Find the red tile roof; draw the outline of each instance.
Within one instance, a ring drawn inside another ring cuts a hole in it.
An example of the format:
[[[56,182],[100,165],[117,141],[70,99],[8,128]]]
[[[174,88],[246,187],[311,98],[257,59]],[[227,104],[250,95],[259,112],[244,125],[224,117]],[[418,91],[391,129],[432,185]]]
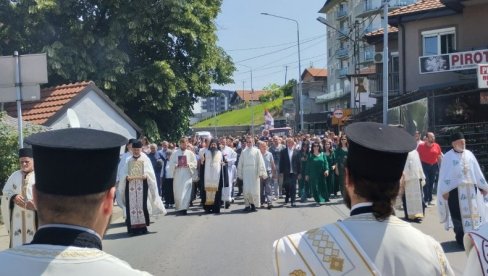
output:
[[[304,75],[307,70],[311,76],[314,77],[327,77],[328,73],[327,69],[321,68],[307,68],[304,73]]]
[[[392,16],[401,15],[419,12],[432,10],[447,7],[440,1],[442,0],[422,0],[413,4],[402,7],[395,10],[389,13],[388,16]]]
[[[239,97],[246,102],[251,100],[252,101],[259,101],[259,97],[268,93],[270,92],[263,90],[254,90],[254,92],[253,92],[250,90],[237,90],[236,92]]]
[[[384,34],[383,29],[384,28],[380,28],[378,29],[373,31],[365,34],[365,36],[370,37],[372,37],[382,35]],[[388,33],[397,33],[399,31],[397,27],[389,26],[388,27]]]
[[[43,124],[66,104],[83,91],[88,85],[94,85],[94,83],[90,81],[91,82],[81,82],[42,89],[40,92],[40,100],[31,102],[27,101],[22,103],[22,112],[23,120],[39,125]],[[17,112],[16,105],[12,104],[13,105],[7,105],[6,110],[9,115],[17,117],[16,112]]]

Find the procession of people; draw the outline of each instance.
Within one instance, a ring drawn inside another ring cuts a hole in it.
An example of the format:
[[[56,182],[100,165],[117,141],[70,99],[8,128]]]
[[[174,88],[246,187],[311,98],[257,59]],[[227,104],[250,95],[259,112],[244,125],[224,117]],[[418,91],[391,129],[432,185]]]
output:
[[[114,161],[117,165],[113,167],[113,194],[110,198],[122,211],[129,236],[148,234],[152,218],[167,215],[187,215],[189,211],[217,215],[237,201],[243,201],[243,213],[258,212],[260,208],[273,209],[277,204],[296,209],[298,203],[314,202],[317,207],[328,206],[334,198],[351,209],[350,217],[341,222],[291,235],[274,242],[275,272],[316,274],[338,272],[377,273],[391,275],[409,275],[417,272],[423,275],[454,275],[439,243],[411,226],[410,222],[421,223],[425,218],[425,208],[437,205],[440,221],[447,229],[453,228],[456,242],[467,251],[469,263],[474,264],[479,261],[479,268],[470,266],[469,271],[486,271],[488,262],[478,257],[483,254],[478,248],[488,241],[487,210],[484,196],[488,194],[488,185],[474,154],[467,149],[463,133],[455,132],[450,137],[451,149],[443,154],[432,133],[427,133],[424,141],[416,140],[401,128],[373,123],[353,123],[340,133],[329,131],[324,135],[269,136],[267,131],[260,136],[224,137],[203,139],[181,137],[178,146],[163,140],[159,145],[133,138],[126,141],[123,153]],[[13,172],[3,189],[2,214],[10,239],[10,248],[23,248],[27,244],[44,243],[38,240],[48,233],[44,225],[55,222],[50,219],[47,208],[54,208],[53,204],[47,204],[43,214],[40,204],[49,198],[48,193],[54,193],[58,196],[85,195],[110,189],[105,179],[103,188],[95,186],[86,191],[79,187],[60,188],[58,180],[46,175],[50,164],[43,147],[38,147],[37,152],[29,147],[20,149],[18,153],[20,170]],[[319,261],[312,252],[324,249],[314,241],[325,238],[330,241],[334,254]],[[396,246],[401,246],[418,265],[409,267],[410,258],[395,264],[395,257],[386,252]],[[362,235],[364,231],[385,233],[381,238]],[[403,218],[396,218],[394,208],[400,204],[404,214]],[[18,260],[6,253],[0,255],[0,262]],[[44,195],[36,200],[35,186]],[[32,138],[31,142],[34,147],[43,139]],[[57,233],[69,232],[69,230],[47,228]],[[98,182],[92,174],[86,181]],[[59,133],[60,137],[74,135],[69,133]],[[34,170],[34,159],[41,176]],[[436,192],[437,204],[432,201]]]

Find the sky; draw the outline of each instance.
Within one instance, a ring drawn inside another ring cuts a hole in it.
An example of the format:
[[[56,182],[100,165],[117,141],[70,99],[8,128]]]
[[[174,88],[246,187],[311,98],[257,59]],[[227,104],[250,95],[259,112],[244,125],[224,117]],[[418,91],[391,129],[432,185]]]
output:
[[[298,64],[297,31],[295,22],[269,16],[261,15],[262,12],[298,20],[300,33],[301,63],[302,72],[307,67],[327,68],[326,26],[316,20],[317,16],[325,16],[318,13],[326,0],[224,0],[220,13],[216,20],[218,40],[218,45],[224,49],[227,54],[231,56],[236,68],[233,77],[235,83],[222,86],[213,84],[212,89],[251,90],[251,67],[253,75],[252,84],[256,91],[272,84],[282,85],[291,79],[298,79],[299,73]]]

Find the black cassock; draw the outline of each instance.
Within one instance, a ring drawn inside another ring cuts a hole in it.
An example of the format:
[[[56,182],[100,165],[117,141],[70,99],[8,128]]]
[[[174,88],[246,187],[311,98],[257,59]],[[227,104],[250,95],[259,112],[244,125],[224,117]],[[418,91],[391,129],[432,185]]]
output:
[[[126,179],[125,199],[126,205],[126,222],[127,230],[129,234],[143,234],[147,233],[147,227],[150,223],[150,218],[147,206],[148,192],[148,185],[147,180],[143,180],[142,185],[136,186],[133,182],[132,184]],[[141,200],[142,206],[131,206],[130,193],[137,193],[133,190],[139,189],[137,188],[143,189],[138,193],[142,192],[142,198]],[[144,217],[143,222],[136,223],[133,221],[131,221],[132,212],[138,213],[142,211],[141,215]]]
[[[201,198],[203,205],[203,209],[208,213],[220,213],[220,209],[222,204],[221,195],[222,197],[222,191],[223,187],[229,187],[229,180],[228,176],[227,163],[221,167],[221,172],[220,174],[218,190],[215,195],[214,205],[205,205],[206,199],[206,195],[205,191],[202,192],[202,196]],[[203,184],[202,186],[202,190],[204,190],[205,164],[205,160],[201,167],[202,169],[201,175],[201,179]],[[225,163],[225,158],[224,161]]]

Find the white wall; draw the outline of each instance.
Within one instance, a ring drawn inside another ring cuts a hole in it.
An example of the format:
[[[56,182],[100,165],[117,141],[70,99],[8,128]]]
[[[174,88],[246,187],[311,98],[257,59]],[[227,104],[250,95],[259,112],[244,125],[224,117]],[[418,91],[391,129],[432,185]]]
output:
[[[122,135],[128,139],[135,138],[137,134],[135,129],[94,91],[90,91],[72,107],[71,107],[76,113],[80,122],[80,127],[109,131]],[[54,129],[61,129],[69,127],[69,123],[66,112],[56,121],[48,126]]]

